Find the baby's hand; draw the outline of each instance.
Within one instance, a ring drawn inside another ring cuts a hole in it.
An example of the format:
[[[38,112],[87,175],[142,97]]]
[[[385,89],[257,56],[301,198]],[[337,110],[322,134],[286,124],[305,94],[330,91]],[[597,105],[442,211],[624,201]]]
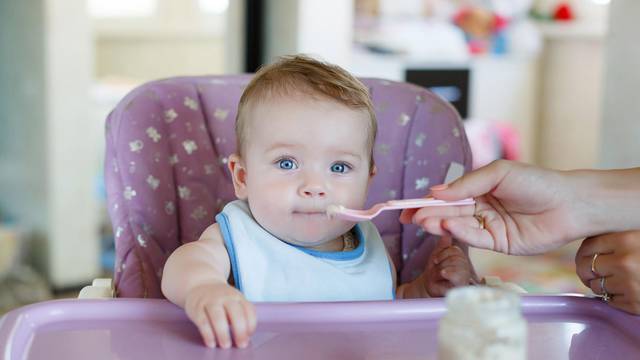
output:
[[[256,330],[256,313],[253,304],[246,300],[242,293],[228,284],[221,283],[203,285],[191,290],[187,296],[185,304],[185,310],[188,316],[198,328],[205,343],[208,347],[220,346],[222,348],[229,348],[232,344],[231,333],[236,346],[242,348],[247,347],[251,334]]]
[[[469,285],[472,279],[472,273],[470,261],[467,256],[460,247],[452,244],[452,240],[450,235],[443,235],[436,246],[428,260],[425,278],[426,280],[425,287],[430,296],[435,297],[443,297],[450,288]]]

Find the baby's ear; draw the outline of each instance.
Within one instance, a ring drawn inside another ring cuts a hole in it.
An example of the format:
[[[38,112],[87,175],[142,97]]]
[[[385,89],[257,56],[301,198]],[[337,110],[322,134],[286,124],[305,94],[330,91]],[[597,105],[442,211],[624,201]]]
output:
[[[377,173],[377,167],[374,165],[373,165],[370,170],[369,180],[372,180],[373,178]]]
[[[247,174],[245,166],[242,161],[241,157],[237,154],[231,154],[228,159],[228,167],[231,173],[235,194],[237,198],[243,200],[247,198],[246,174]]]

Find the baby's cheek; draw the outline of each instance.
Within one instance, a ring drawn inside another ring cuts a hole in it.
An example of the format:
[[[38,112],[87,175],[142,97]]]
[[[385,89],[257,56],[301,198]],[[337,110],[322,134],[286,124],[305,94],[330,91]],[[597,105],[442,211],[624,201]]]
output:
[[[282,229],[286,229],[288,225],[288,221],[282,216],[277,216],[273,213],[267,213],[266,218],[267,222],[271,228],[282,230]]]
[[[367,196],[365,188],[360,188],[356,187],[351,189],[345,189],[341,191],[338,197],[342,200],[338,201],[347,208],[360,209],[364,208],[366,201]]]

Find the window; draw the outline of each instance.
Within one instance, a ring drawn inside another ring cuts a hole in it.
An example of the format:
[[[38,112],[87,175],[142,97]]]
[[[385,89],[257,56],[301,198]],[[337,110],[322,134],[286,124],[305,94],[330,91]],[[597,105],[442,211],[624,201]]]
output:
[[[215,14],[222,14],[226,12],[229,5],[229,0],[198,0],[200,10],[206,13]]]
[[[155,14],[157,6],[157,0],[88,0],[88,8],[89,12],[92,17],[101,18],[126,17],[148,17]],[[202,0],[200,2],[212,2]]]

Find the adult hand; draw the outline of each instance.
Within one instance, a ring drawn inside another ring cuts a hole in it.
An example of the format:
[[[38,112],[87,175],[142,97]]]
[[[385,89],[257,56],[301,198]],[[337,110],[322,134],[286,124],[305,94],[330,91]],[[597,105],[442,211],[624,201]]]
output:
[[[412,222],[422,227],[425,231],[438,235],[449,232],[455,238],[472,246],[497,251],[508,254],[537,254],[561,246],[570,239],[568,235],[574,232],[579,223],[575,216],[576,197],[574,189],[571,184],[561,173],[515,162],[501,160],[467,174],[448,185],[431,187],[433,197],[445,200],[458,200],[469,197],[475,197],[476,206],[448,206],[406,210],[401,213],[401,222],[406,223]]]
[[[640,172],[640,168],[617,170],[588,170],[556,171],[510,161],[500,160],[467,174],[448,185],[439,185],[431,188],[433,197],[444,200],[459,200],[470,197],[476,198],[476,206],[445,206],[406,210],[402,212],[400,220],[404,223],[414,222],[428,232],[439,235],[448,232],[455,238],[472,246],[509,254],[526,255],[539,254],[561,246],[576,239],[599,234],[640,228]]]
[[[576,255],[575,261],[577,274],[584,284],[597,294],[603,295],[605,291],[611,296],[608,303],[612,306],[634,314],[640,314],[640,230],[618,233],[612,233],[588,238],[583,241]],[[602,278],[606,279],[603,284]],[[601,285],[604,285],[604,290]]]

